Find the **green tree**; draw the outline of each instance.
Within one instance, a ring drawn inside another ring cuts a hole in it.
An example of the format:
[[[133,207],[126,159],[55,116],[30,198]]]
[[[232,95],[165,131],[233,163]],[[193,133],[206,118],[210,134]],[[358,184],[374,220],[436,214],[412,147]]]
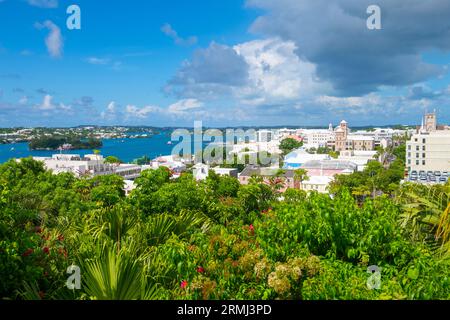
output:
[[[109,156],[107,157],[106,157],[104,161],[105,163],[114,164],[120,164],[124,162],[122,161],[117,157],[113,156]]]
[[[285,155],[289,153],[295,149],[300,148],[303,144],[303,142],[295,140],[296,139],[290,138],[286,138],[281,141],[279,148],[283,153]]]

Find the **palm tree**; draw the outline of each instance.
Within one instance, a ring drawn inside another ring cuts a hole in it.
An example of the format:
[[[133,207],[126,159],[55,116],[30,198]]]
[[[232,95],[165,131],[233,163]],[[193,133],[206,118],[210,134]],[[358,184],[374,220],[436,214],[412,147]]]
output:
[[[131,250],[121,250],[117,252],[116,248],[112,247],[103,250],[99,257],[93,260],[83,263],[83,287],[88,296],[97,300],[149,300],[156,299],[159,291],[156,284],[151,283],[145,274],[143,264],[139,256],[135,256]]]
[[[417,241],[425,241],[439,245],[445,255],[450,254],[450,184],[443,186],[428,186],[412,184],[407,184],[401,189],[396,197],[403,206],[403,213],[401,216],[401,223],[402,227],[409,229],[411,233],[412,238]]]
[[[296,169],[294,173],[294,181],[298,181],[299,183],[299,189],[302,189],[302,183],[309,180],[308,172],[304,169]]]

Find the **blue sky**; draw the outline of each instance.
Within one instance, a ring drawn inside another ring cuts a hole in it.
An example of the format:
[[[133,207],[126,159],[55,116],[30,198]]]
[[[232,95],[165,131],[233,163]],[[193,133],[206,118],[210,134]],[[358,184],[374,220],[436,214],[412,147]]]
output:
[[[345,118],[355,125],[406,123],[417,123],[424,110],[437,109],[441,122],[450,122],[450,78],[447,70],[450,60],[450,7],[445,0],[410,0],[407,7],[384,0],[377,1],[382,11],[383,30],[368,31],[366,27],[366,7],[374,1],[356,0],[317,1],[295,0],[185,0],[145,1],[141,0],[115,1],[83,0],[0,0],[0,126],[70,126],[84,124],[118,125],[192,126],[194,120],[202,120],[207,126],[252,125],[325,125]],[[81,30],[68,30],[66,26],[66,8],[75,3],[81,8]]]

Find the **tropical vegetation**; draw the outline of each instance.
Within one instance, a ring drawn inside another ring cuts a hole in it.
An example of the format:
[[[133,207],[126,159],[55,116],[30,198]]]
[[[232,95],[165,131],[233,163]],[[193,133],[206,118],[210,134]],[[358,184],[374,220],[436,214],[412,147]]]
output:
[[[92,300],[115,299],[296,299],[308,300],[329,299],[450,299],[450,293],[450,186],[419,186],[399,183],[401,163],[394,163],[387,169],[374,162],[363,172],[347,178],[340,177],[332,187],[330,195],[291,189],[280,195],[278,183],[266,183],[254,176],[248,185],[241,185],[236,178],[219,176],[213,173],[204,181],[197,181],[188,172],[175,180],[168,169],[147,170],[135,181],[137,188],[128,196],[124,195],[122,178],[113,175],[90,178],[78,178],[66,173],[55,175],[45,170],[42,164],[31,159],[12,160],[0,166],[0,299],[71,299]],[[374,265],[381,269],[381,285],[378,290],[368,287],[368,267]],[[78,266],[80,271],[80,289],[68,289],[67,284],[69,266]],[[305,179],[304,172],[298,171],[295,179]]]

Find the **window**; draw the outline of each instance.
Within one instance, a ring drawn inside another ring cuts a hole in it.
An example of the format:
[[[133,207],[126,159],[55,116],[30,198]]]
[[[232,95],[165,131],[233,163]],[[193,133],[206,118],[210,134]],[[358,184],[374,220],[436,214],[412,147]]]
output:
[[[422,148],[423,151],[426,151],[426,147],[425,144]]]
[[[419,160],[416,160],[416,165],[419,165]]]
[[[416,138],[413,140],[416,142],[418,142],[418,139]]]
[[[424,159],[422,162],[422,165],[426,166],[424,165],[426,165],[426,161]]]
[[[411,160],[409,158],[408,162],[409,166],[411,164]]]
[[[419,153],[416,153],[416,158],[419,158]]]
[[[422,158],[426,158],[426,154],[424,152],[422,155]]]
[[[412,157],[411,156],[411,154],[412,153],[408,152],[408,158]]]
[[[426,143],[426,139],[424,139],[421,141],[425,144]]]
[[[408,150],[411,150],[411,145],[408,145]]]
[[[420,150],[419,146],[416,146],[416,151],[419,151]]]

